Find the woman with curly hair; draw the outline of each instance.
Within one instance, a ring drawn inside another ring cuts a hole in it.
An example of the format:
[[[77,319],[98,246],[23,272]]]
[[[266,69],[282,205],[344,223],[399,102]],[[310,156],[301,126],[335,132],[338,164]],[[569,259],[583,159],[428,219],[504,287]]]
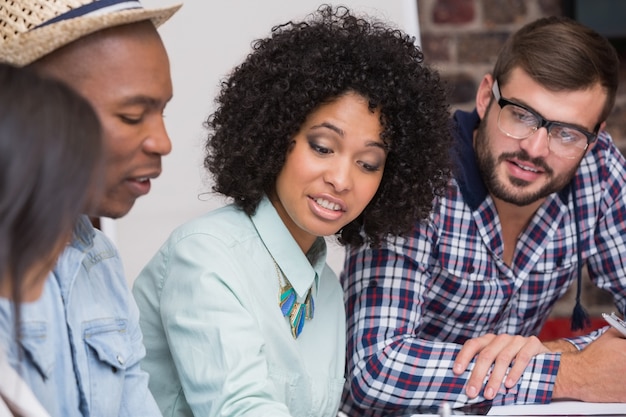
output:
[[[227,416],[336,416],[344,379],[345,349],[345,320],[342,289],[336,276],[327,265],[325,236],[337,235],[341,243],[352,245],[378,245],[385,236],[408,233],[416,219],[427,217],[434,197],[442,194],[448,177],[448,108],[438,74],[423,64],[423,56],[411,37],[389,25],[370,18],[357,17],[347,9],[324,6],[304,20],[275,27],[270,37],[255,41],[252,53],[223,82],[215,113],[208,118],[205,166],[215,177],[214,191],[232,199],[232,203],[179,227],[139,275],[133,288],[140,310],[147,355],[142,367],[151,374],[151,389],[164,415]]]

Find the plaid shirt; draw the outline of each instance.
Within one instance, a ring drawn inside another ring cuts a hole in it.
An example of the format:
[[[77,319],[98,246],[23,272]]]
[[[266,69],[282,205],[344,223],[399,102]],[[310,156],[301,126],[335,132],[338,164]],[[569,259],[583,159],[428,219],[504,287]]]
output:
[[[470,401],[463,391],[474,364],[463,375],[455,376],[452,371],[453,361],[465,341],[488,333],[501,334],[538,335],[554,304],[577,278],[577,244],[582,245],[582,259],[594,284],[613,293],[618,310],[625,312],[626,301],[626,162],[606,132],[601,133],[593,149],[583,160],[572,186],[548,197],[518,239],[511,268],[504,263],[502,232],[496,209],[479,175],[472,146],[472,133],[479,121],[477,114],[457,111],[455,117],[459,169],[444,198],[439,199],[429,220],[416,225],[410,237],[389,240],[377,249],[364,248],[349,250],[341,278],[346,296],[348,343],[348,379],[342,409],[349,417],[387,415],[413,407],[435,406],[445,399],[454,407],[485,401],[482,396]],[[517,385],[509,389],[501,388],[492,404],[550,403],[561,354],[553,353],[534,356]],[[570,340],[580,350],[601,332]],[[574,196],[578,211],[574,214]]]

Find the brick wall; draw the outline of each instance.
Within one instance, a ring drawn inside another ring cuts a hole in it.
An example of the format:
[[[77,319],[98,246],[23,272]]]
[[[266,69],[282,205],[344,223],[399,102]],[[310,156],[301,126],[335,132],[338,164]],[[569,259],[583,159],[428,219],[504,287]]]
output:
[[[510,34],[525,24],[543,16],[554,15],[561,15],[563,11],[561,0],[417,0],[418,4],[421,42],[426,61],[438,69],[448,86],[452,109],[473,109],[476,90],[484,74],[491,71],[498,51]],[[622,75],[622,82],[614,110],[607,122],[607,128],[620,148],[626,151],[626,70]],[[583,304],[591,315],[598,316],[601,312],[613,310],[612,297],[604,292],[597,289],[586,278],[582,295]],[[573,297],[575,288],[571,288],[567,296],[554,308],[553,317],[570,316],[574,302]]]

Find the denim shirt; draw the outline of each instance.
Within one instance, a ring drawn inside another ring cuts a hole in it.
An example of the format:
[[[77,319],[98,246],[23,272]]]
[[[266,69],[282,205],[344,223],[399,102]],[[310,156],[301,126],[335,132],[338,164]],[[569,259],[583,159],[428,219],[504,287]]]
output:
[[[138,311],[125,280],[121,260],[113,244],[99,231],[93,228],[87,217],[83,217],[76,226],[73,240],[63,253],[46,283],[42,296],[35,302],[22,304],[20,323],[22,336],[20,344],[24,351],[20,356],[15,337],[13,306],[7,299],[0,298],[0,341],[5,347],[9,364],[17,371],[51,415],[61,417],[84,416],[98,417],[125,416],[161,416],[148,388],[148,375],[140,369],[139,364],[145,353],[138,321]]]

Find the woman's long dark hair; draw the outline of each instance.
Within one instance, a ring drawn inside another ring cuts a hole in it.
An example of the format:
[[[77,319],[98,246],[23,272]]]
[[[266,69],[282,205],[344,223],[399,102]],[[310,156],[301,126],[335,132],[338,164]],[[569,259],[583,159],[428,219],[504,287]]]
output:
[[[33,264],[50,256],[63,237],[68,237],[79,215],[83,211],[87,197],[102,166],[102,144],[100,123],[94,111],[87,101],[60,82],[43,78],[28,70],[0,64],[0,282],[4,287],[9,279],[12,290],[11,297],[14,303],[16,324],[19,318],[19,305],[22,298],[24,277]]]

